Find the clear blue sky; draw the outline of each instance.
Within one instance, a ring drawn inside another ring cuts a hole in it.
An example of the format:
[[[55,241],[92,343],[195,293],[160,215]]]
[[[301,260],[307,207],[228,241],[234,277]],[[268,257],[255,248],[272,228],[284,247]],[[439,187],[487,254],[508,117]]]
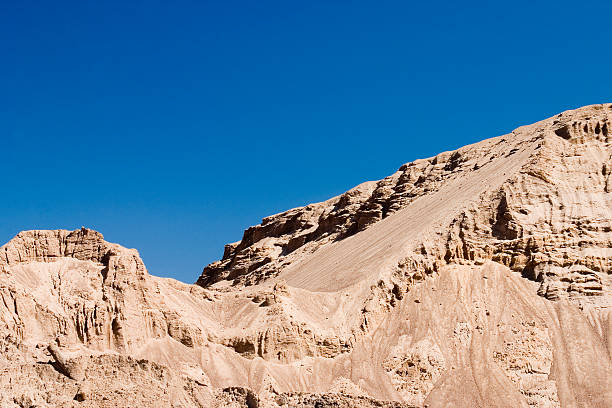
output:
[[[334,196],[361,182],[385,177],[404,163],[510,131],[515,128],[582,105],[612,101],[612,7],[605,1],[426,2],[390,1],[349,2],[331,1],[163,1],[55,1],[3,1],[0,5],[0,135],[2,180],[0,198],[0,241],[6,242],[20,230],[91,227],[103,233],[107,240],[138,248],[151,273],[194,282],[204,265],[220,257],[225,243],[240,240],[244,228],[258,223],[263,216]]]

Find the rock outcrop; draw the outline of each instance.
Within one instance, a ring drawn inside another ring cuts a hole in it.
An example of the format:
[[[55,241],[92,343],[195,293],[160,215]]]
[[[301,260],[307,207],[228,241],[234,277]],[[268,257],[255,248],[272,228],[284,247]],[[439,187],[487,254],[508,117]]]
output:
[[[63,406],[340,407],[472,407],[477,406],[612,407],[612,194],[610,185],[612,105],[606,103],[569,111],[511,133],[405,165],[383,181],[363,183],[341,196],[265,218],[260,225],[246,229],[242,241],[227,245],[222,259],[206,267],[194,286],[149,275],[137,251],[106,242],[101,234],[88,229],[22,232],[0,249],[0,371],[1,407]]]

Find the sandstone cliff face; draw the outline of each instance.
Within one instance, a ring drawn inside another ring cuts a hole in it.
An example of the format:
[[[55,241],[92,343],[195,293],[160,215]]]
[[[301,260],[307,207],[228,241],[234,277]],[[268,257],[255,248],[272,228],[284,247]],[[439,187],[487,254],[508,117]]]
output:
[[[364,183],[341,196],[265,218],[261,225],[247,229],[241,242],[227,245],[223,259],[206,267],[195,286],[149,275],[137,251],[106,242],[95,230],[25,231],[0,248],[0,358],[2,406],[243,406],[254,407],[409,406],[612,407],[612,292],[611,259],[612,237],[611,146],[609,138],[612,105],[604,104],[569,111],[508,134],[408,164],[381,181]]]
[[[444,241],[433,245],[430,236],[423,245],[437,246],[433,261],[457,262],[495,259],[535,280],[547,280],[541,291],[549,296],[561,296],[563,292],[597,295],[604,289],[598,283],[606,279],[610,265],[610,176],[612,161],[608,130],[612,109],[606,105],[597,105],[580,110],[566,112],[541,123],[518,129],[511,134],[489,140],[402,166],[396,173],[378,182],[365,183],[336,198],[265,218],[260,225],[247,229],[241,242],[227,245],[223,259],[206,267],[197,284],[204,286],[223,280],[230,280],[234,283],[255,283],[278,274],[289,265],[325,244],[346,238],[426,197],[441,196],[440,191],[457,183],[479,195],[477,200],[447,194],[448,200],[464,200],[467,207],[460,210],[451,223],[438,232],[444,235]],[[503,179],[490,183],[483,174],[500,171]],[[554,268],[576,265],[571,273]],[[561,273],[565,279],[554,278]]]

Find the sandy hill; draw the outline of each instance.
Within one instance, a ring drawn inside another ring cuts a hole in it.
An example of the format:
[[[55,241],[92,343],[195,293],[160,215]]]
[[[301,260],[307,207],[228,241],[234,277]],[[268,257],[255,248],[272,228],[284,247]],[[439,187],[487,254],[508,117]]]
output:
[[[194,286],[149,275],[137,251],[106,242],[100,233],[90,230],[23,231],[0,249],[0,406],[5,407],[449,407],[612,407],[612,144],[612,104],[587,106],[457,150],[407,164],[384,180],[364,183],[335,198],[265,218],[261,224],[247,229],[241,242],[226,245],[224,258],[206,267]]]

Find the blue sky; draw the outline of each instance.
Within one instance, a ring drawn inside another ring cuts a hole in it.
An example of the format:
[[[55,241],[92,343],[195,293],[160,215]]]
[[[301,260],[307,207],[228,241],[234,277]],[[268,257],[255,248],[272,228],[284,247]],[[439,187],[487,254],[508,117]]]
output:
[[[0,134],[2,181],[0,199],[0,241],[5,242],[21,230],[90,227],[102,232],[107,240],[138,249],[151,273],[193,282],[206,264],[221,257],[224,243],[240,240],[243,229],[272,213],[332,197],[363,181],[385,177],[404,163],[507,132],[515,128],[582,105],[612,101],[611,3],[607,2],[519,1],[509,2],[307,1],[226,1],[58,2],[0,1]]]

